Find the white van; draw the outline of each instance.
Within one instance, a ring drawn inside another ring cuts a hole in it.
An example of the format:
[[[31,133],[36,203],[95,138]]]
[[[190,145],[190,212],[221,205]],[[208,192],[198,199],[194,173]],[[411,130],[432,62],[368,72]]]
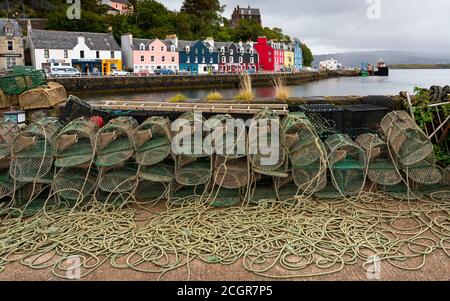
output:
[[[52,66],[50,71],[50,75],[53,77],[78,77],[81,75],[79,71],[75,68],[68,66]]]

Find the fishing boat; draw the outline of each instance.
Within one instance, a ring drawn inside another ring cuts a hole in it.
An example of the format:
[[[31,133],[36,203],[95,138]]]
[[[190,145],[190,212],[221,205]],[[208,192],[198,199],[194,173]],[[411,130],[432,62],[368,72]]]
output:
[[[375,70],[375,75],[378,76],[389,76],[389,67],[385,64],[383,60],[378,61],[377,70]]]

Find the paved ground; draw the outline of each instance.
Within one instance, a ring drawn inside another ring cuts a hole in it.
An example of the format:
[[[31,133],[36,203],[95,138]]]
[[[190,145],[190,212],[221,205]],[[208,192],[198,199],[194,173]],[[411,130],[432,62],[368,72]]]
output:
[[[419,271],[404,271],[382,263],[381,268],[381,280],[403,280],[407,281],[416,280],[425,280],[450,281],[450,261],[443,252],[438,251],[428,257],[425,267]],[[271,280],[253,274],[246,271],[242,266],[242,262],[238,262],[230,266],[218,265],[209,265],[196,261],[191,263],[191,280],[206,281],[217,281],[221,280],[242,281]],[[124,270],[112,268],[108,262],[83,280],[157,280],[158,275],[136,272],[130,269]],[[0,280],[59,280],[59,278],[55,277],[49,269],[45,270],[33,270],[18,263],[15,263],[7,266],[4,272],[0,274]],[[332,281],[349,280],[367,280],[367,275],[361,264],[351,266],[347,266],[341,272],[331,275],[322,277],[299,279],[296,280],[328,280]],[[187,270],[184,268],[164,275],[163,280],[187,280]]]

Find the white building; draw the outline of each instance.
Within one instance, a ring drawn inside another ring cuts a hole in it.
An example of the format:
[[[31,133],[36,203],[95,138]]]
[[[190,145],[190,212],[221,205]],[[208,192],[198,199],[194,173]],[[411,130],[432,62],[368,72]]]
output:
[[[48,73],[51,63],[69,64],[78,69],[83,74],[97,73],[106,74],[110,74],[112,70],[122,70],[122,60],[121,49],[113,37],[111,33],[97,33],[75,32],[53,31],[32,29],[29,21],[26,48],[30,50],[31,60],[34,68],[42,69]]]
[[[342,65],[336,60],[332,58],[329,60],[321,61],[319,65],[319,68],[322,70],[337,70],[342,69]]]

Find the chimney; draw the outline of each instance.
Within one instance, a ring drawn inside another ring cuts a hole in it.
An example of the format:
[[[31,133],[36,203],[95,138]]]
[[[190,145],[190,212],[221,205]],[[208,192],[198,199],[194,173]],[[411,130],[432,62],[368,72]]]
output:
[[[27,23],[27,33],[31,32],[32,30],[32,25],[30,20],[28,20]]]
[[[166,40],[168,40],[172,42],[172,44],[174,44],[177,49],[178,47],[178,38],[176,34],[171,34],[173,35],[168,35],[166,36]]]
[[[85,37],[80,35],[79,37],[78,35],[78,44],[80,45],[81,44],[85,44]]]
[[[205,42],[209,43],[213,48],[214,46],[214,42],[215,44],[214,39],[215,38],[209,37],[208,36],[205,40]]]

